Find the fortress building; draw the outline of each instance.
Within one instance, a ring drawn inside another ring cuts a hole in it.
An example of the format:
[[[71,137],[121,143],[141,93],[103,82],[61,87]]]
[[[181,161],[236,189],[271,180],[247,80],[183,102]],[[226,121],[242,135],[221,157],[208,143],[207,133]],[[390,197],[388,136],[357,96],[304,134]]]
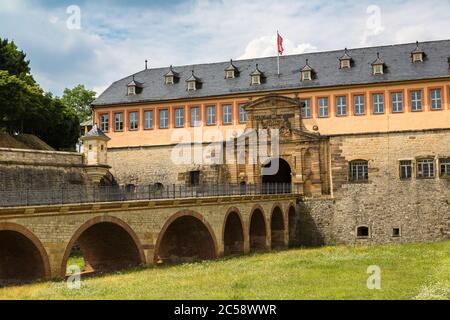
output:
[[[147,69],[113,83],[93,104],[94,122],[109,137],[107,161],[116,180],[123,185],[186,185],[237,184],[246,185],[276,183],[288,184],[300,191],[304,199],[298,206],[299,244],[318,245],[326,243],[369,243],[431,241],[450,238],[450,215],[448,202],[450,195],[450,50],[450,40],[293,55],[282,57],[278,74],[276,57],[187,66]],[[269,151],[266,159],[239,162],[240,157],[246,160],[250,157],[252,144],[248,130],[253,128],[260,139],[262,129],[279,129],[278,152]],[[179,150],[180,144],[188,147],[189,161],[174,161],[174,156]],[[264,169],[277,162],[279,169],[275,175],[265,173]],[[200,150],[202,161],[191,155]],[[244,151],[238,147],[240,137],[244,142]]]

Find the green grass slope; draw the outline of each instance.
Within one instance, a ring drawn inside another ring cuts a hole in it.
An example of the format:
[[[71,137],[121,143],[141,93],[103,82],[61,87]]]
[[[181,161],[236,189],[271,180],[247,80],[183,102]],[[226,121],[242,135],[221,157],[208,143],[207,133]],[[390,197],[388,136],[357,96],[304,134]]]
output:
[[[0,289],[0,298],[7,299],[243,299],[450,299],[450,241],[430,244],[420,244],[359,247],[346,246],[291,250],[194,264],[188,264],[170,267],[135,270],[82,280],[81,290],[69,290],[65,282],[52,282]],[[368,290],[367,285],[367,268],[372,265],[381,267],[381,290]]]

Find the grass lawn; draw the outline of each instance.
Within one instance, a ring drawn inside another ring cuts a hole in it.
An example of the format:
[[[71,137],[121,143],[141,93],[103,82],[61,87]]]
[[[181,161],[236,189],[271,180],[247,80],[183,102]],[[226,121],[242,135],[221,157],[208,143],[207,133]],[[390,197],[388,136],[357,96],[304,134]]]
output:
[[[302,249],[262,254],[195,264],[188,264],[163,268],[150,268],[113,274],[82,280],[81,290],[68,289],[65,282],[52,282],[0,289],[0,299],[450,299],[450,241],[429,244],[422,244],[363,247],[344,246],[313,249]],[[369,290],[366,285],[368,277],[367,268],[372,265],[380,266],[382,274],[381,290]]]

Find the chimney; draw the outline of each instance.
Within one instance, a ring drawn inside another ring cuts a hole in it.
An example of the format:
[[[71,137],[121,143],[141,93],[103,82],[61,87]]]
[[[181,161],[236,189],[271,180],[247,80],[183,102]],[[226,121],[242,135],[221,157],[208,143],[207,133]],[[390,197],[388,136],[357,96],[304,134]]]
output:
[[[145,60],[145,70],[149,69],[148,68],[148,60]]]

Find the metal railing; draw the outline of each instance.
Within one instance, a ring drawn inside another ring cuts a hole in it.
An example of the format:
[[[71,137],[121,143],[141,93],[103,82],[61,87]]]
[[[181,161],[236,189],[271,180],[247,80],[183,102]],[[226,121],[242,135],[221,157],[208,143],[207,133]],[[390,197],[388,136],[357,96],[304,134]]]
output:
[[[221,185],[202,185],[196,186],[176,185],[164,186],[160,185],[138,186],[113,186],[91,187],[80,185],[71,185],[57,189],[53,188],[31,189],[24,189],[12,191],[0,191],[0,207],[34,206],[39,205],[74,204],[104,202],[114,202],[140,200],[153,200],[214,197],[219,196],[239,196],[277,194],[298,194],[299,188],[290,184],[273,183],[275,184],[249,185],[237,185],[233,184]]]

